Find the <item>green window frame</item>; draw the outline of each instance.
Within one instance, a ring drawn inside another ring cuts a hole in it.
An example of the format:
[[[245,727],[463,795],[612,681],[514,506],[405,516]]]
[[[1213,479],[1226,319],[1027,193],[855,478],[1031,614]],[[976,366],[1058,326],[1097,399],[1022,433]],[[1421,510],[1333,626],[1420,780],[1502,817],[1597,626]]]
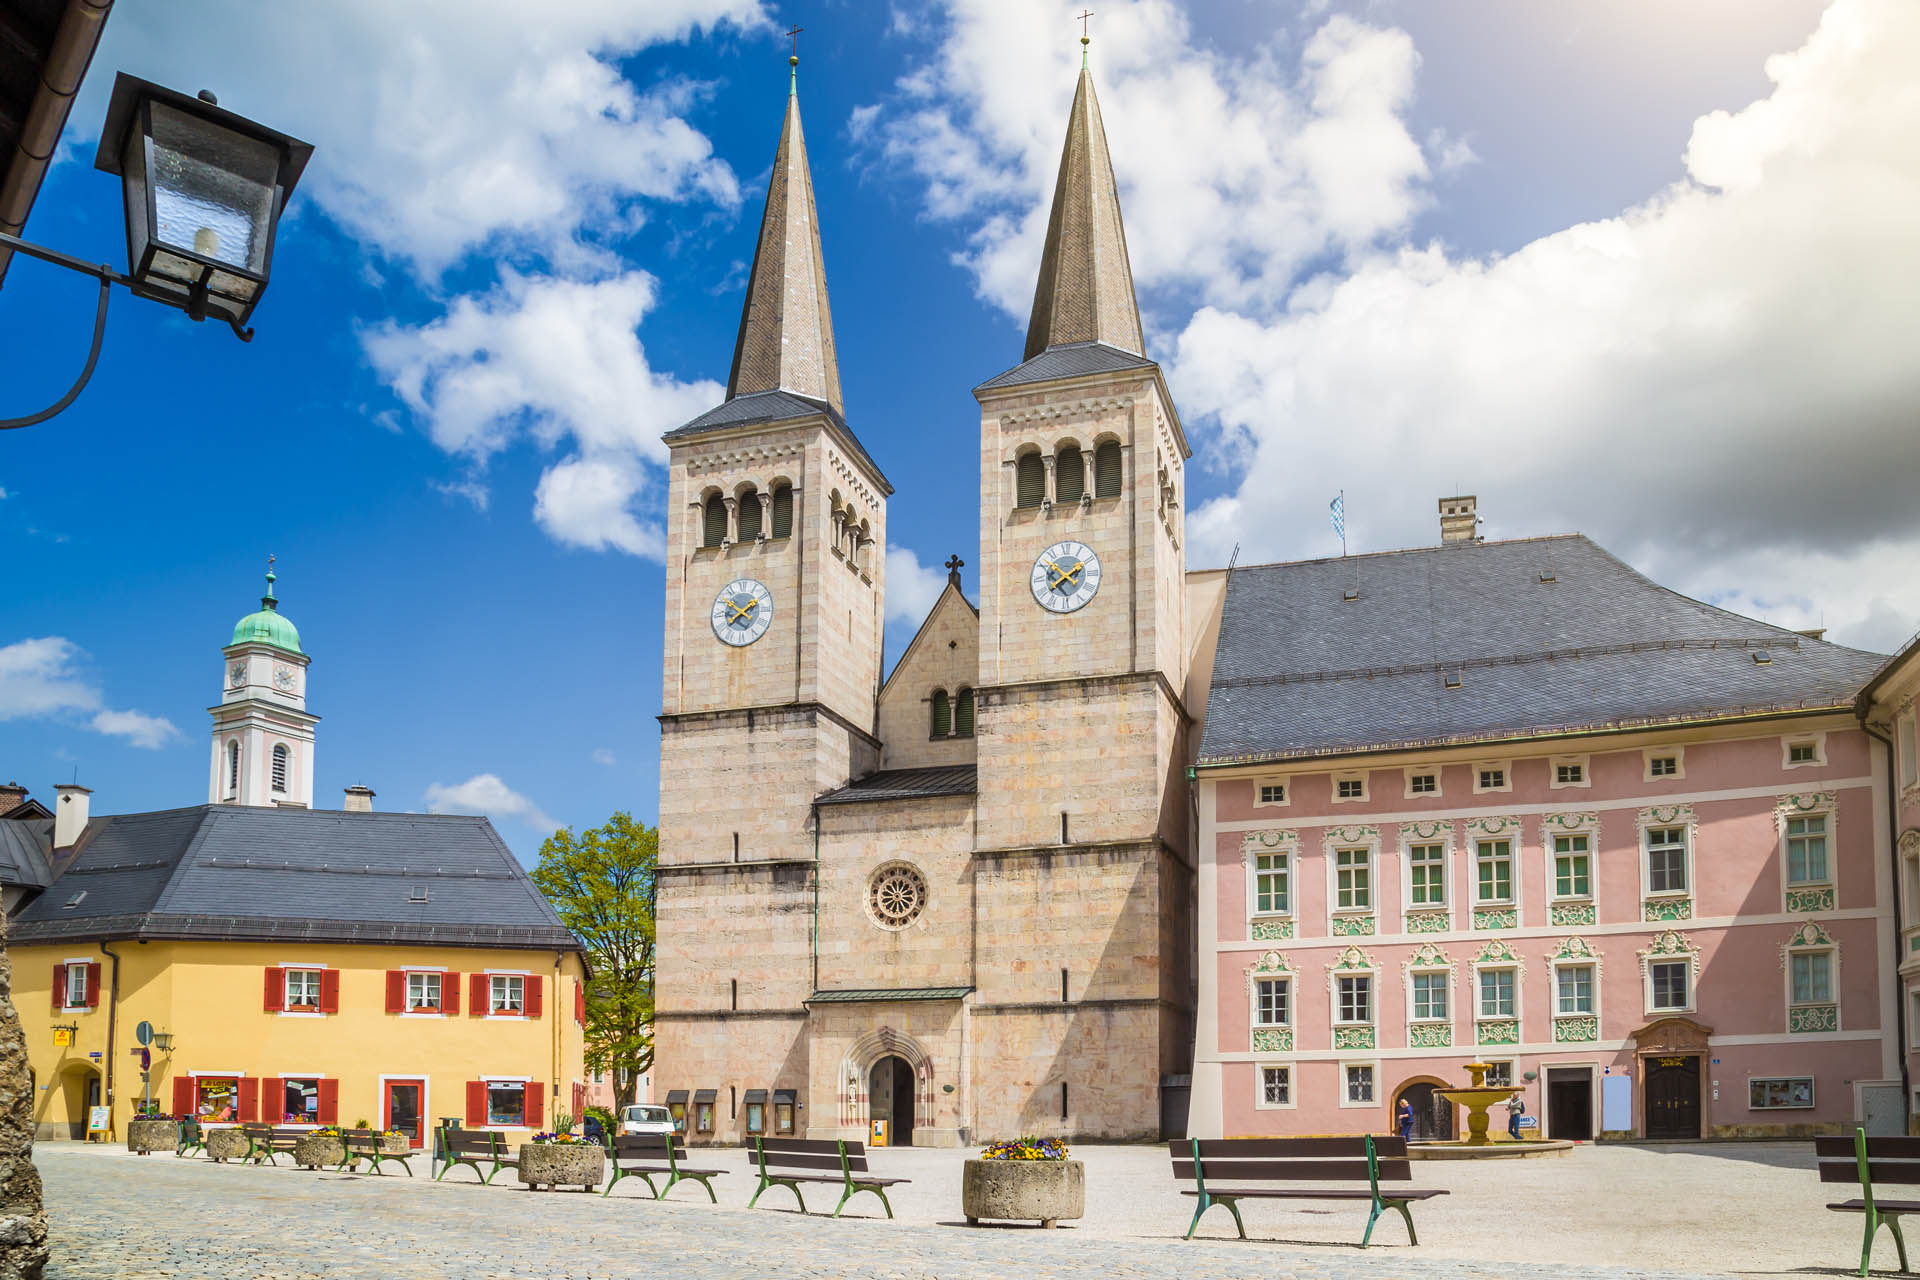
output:
[[[1478,841],[1476,851],[1477,901],[1484,903],[1508,903],[1514,901],[1512,844],[1509,839]]]
[[[1446,899],[1445,845],[1438,843],[1411,844],[1408,850],[1410,906],[1444,906]]]
[[[1336,882],[1336,909],[1342,911],[1361,911],[1371,909],[1371,850],[1366,848],[1344,848],[1335,850]]]
[[[1255,901],[1257,914],[1287,914],[1290,910],[1290,856],[1286,853],[1258,853],[1255,858]]]
[[[1555,896],[1559,898],[1586,898],[1591,896],[1591,864],[1590,839],[1585,833],[1554,836]]]
[[[1481,970],[1478,975],[1480,1017],[1484,1019],[1509,1019],[1515,1017],[1515,970],[1508,968]]]
[[[1788,883],[1793,885],[1826,884],[1831,879],[1828,855],[1828,816],[1823,813],[1789,817],[1786,824]]]

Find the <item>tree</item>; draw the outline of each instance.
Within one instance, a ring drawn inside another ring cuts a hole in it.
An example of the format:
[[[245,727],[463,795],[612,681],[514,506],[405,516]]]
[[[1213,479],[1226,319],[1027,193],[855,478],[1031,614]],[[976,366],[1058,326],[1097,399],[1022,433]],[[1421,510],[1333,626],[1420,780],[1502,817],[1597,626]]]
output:
[[[532,878],[585,949],[594,974],[587,987],[585,1032],[586,1064],[591,1071],[613,1070],[618,1106],[632,1103],[640,1074],[650,1070],[653,1060],[654,979],[658,833],[620,810],[603,826],[575,834],[570,827],[559,830],[544,843]]]

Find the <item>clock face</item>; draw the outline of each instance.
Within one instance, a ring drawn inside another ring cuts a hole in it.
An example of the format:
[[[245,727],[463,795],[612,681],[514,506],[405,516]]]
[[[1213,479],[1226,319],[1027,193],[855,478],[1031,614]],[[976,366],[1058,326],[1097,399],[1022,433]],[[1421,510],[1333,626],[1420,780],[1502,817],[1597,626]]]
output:
[[[234,688],[240,688],[246,681],[247,668],[245,662],[235,662],[230,665],[229,678],[230,686]]]
[[[295,673],[291,667],[284,665],[276,665],[273,675],[273,679],[277,688],[284,692],[292,692],[296,682]]]
[[[1102,569],[1096,553],[1083,543],[1069,540],[1054,544],[1041,553],[1034,565],[1031,577],[1031,586],[1034,597],[1044,608],[1057,613],[1068,613],[1078,610],[1091,601],[1099,588]]]
[[[729,583],[718,593],[713,606],[711,620],[713,631],[723,643],[737,647],[749,645],[766,633],[772,619],[773,602],[769,589],[757,580],[742,578]]]

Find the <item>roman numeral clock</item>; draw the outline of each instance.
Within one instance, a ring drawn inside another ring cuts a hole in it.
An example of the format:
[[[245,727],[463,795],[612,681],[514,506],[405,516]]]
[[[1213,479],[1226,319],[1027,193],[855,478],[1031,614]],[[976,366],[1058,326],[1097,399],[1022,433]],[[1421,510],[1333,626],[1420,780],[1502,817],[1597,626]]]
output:
[[[1102,570],[1097,554],[1084,543],[1068,540],[1049,546],[1035,561],[1031,577],[1031,588],[1035,599],[1043,608],[1056,613],[1071,613],[1083,607],[1092,600],[1099,588]]]
[[[712,630],[722,643],[735,647],[743,647],[751,644],[765,634],[772,622],[773,602],[770,590],[757,579],[743,578],[731,582],[721,589],[714,602],[711,617]]]

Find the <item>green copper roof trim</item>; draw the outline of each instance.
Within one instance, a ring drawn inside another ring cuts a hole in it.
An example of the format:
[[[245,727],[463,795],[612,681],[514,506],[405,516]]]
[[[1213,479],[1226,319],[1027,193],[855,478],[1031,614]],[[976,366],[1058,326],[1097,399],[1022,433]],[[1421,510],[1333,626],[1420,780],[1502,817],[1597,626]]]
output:
[[[270,567],[266,577],[267,585],[265,594],[261,598],[261,609],[242,618],[236,623],[230,645],[249,643],[264,643],[304,657],[297,629],[292,622],[277,612],[277,599],[274,593],[275,576]]]
[[[790,57],[790,97],[797,97],[797,66],[799,59],[795,55]]]
[[[882,1001],[950,1000],[963,998],[975,990],[972,986],[885,989],[817,990],[805,1003],[854,1003]]]

